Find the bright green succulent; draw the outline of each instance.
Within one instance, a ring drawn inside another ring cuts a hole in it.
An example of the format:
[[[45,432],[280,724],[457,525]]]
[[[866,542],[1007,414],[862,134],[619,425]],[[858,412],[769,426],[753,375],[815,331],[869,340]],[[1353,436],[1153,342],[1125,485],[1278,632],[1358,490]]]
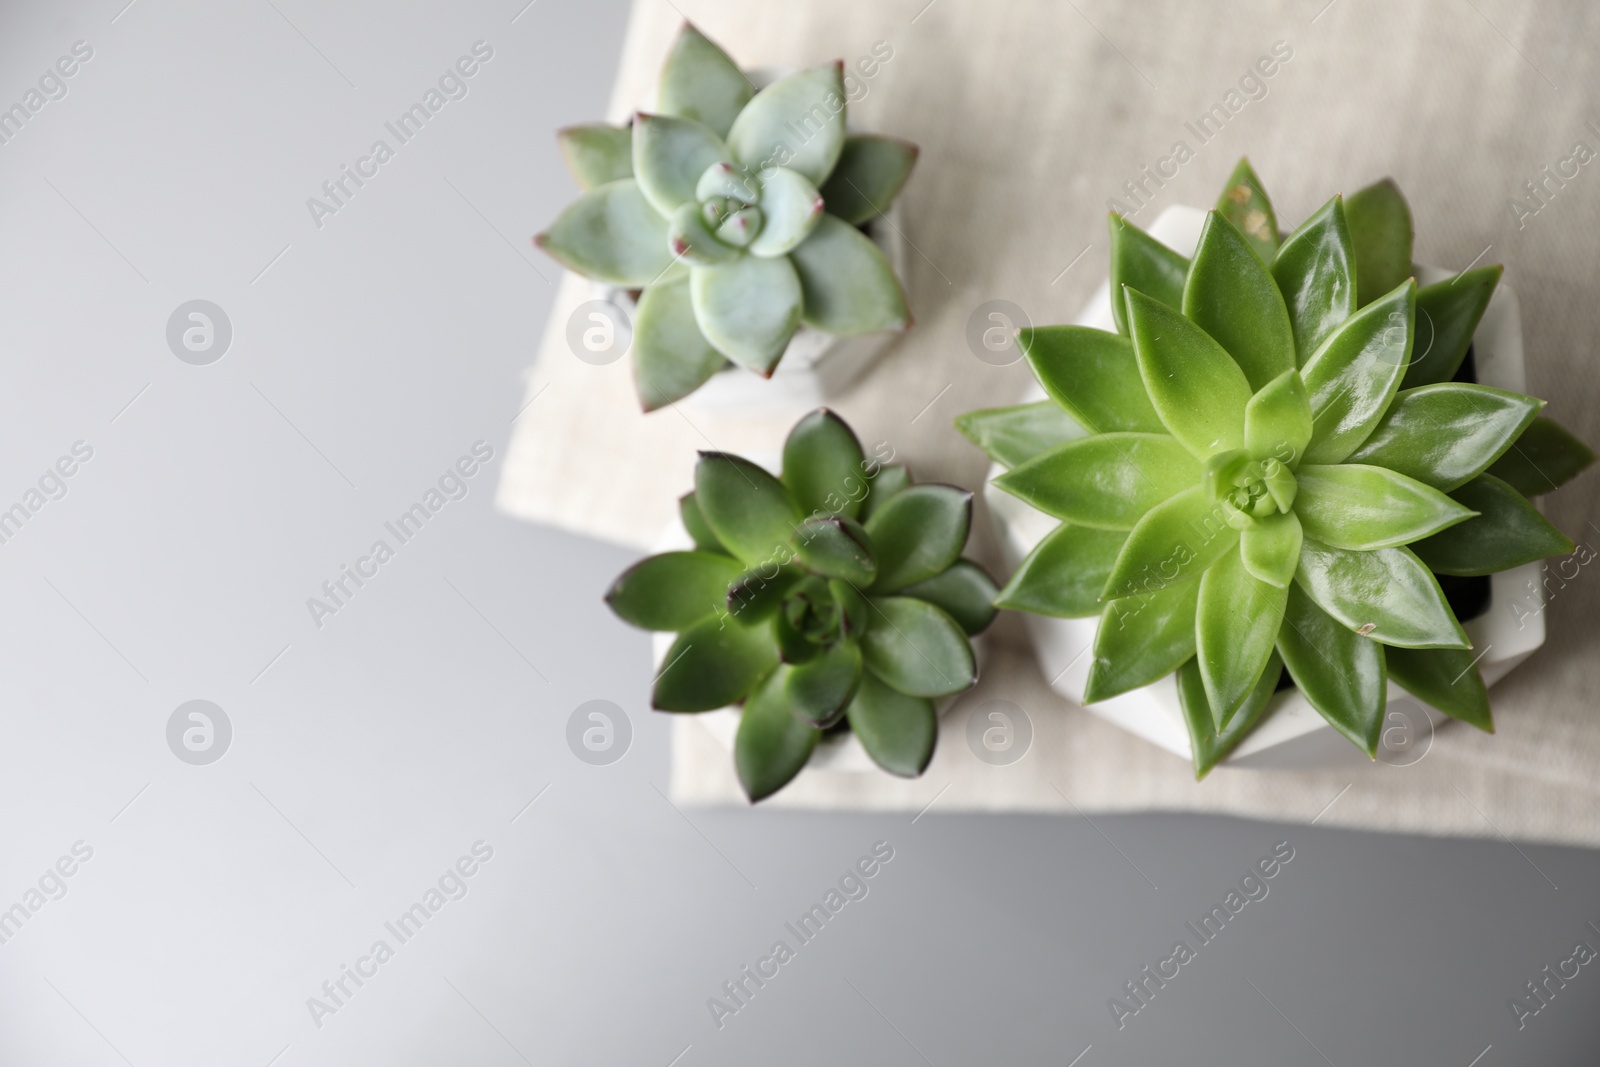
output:
[[[563,152],[584,193],[535,241],[562,264],[591,278],[640,291],[633,337],[635,383],[643,406],[650,411],[690,394],[730,361],[770,377],[800,324],[837,336],[903,329],[910,321],[902,289],[888,261],[859,227],[888,208],[907,178],[917,156],[916,146],[891,138],[846,133],[846,102],[841,63],[828,64],[784,77],[759,92],[721,49],[686,23],[662,70],[656,113],[637,113],[630,126],[586,125],[560,131]]]
[[[1542,400],[1460,380],[1471,340],[1502,270],[1483,267],[1419,289],[1412,275],[1410,209],[1391,182],[1332,199],[1290,235],[1281,235],[1269,200],[1247,162],[1241,163],[1187,260],[1115,215],[1111,219],[1111,278],[1117,334],[1073,325],[1023,329],[1019,342],[1049,401],[965,415],[960,428],[1008,470],[994,484],[1061,522],[1024,560],[997,600],[1000,606],[1062,617],[1101,616],[1084,700],[1105,700],[1175,672],[1201,776],[1259,721],[1284,671],[1327,722],[1371,755],[1376,753],[1389,679],[1438,709],[1488,731],[1493,727],[1478,660],[1436,576],[1484,576],[1574,548],[1524,497],[1556,487],[1593,461],[1593,453],[1540,413]]]
[[[896,775],[916,777],[928,766],[938,733],[934,699],[967,690],[977,672],[969,638],[987,628],[994,615],[995,584],[984,570],[961,556],[971,525],[972,493],[948,485],[913,483],[905,466],[868,460],[852,430],[834,414],[822,408],[800,419],[786,440],[779,478],[745,459],[723,453],[702,453],[695,472],[695,490],[681,499],[680,517],[696,548],[651,556],[620,575],[605,598],[622,620],[644,629],[677,633],[654,685],[653,706],[667,712],[699,712],[744,704],[734,752],[739,779],[753,802],[774,793],[800,772],[825,730],[850,729],[876,764]]]

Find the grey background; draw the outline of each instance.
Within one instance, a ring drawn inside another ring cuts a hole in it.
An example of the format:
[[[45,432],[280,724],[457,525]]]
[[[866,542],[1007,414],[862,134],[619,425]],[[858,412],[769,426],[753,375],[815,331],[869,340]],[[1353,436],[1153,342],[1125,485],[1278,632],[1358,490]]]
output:
[[[0,1064],[181,1065],[862,1062],[894,1064],[1593,1064],[1600,1056],[1600,976],[1590,966],[1519,1033],[1506,1001],[1599,923],[1600,855],[1570,849],[1395,837],[1201,817],[812,816],[766,811],[676,810],[666,801],[666,723],[646,710],[647,639],[608,617],[597,596],[629,554],[510,521],[491,509],[492,486],[557,273],[526,241],[572,194],[551,131],[602,113],[626,17],[625,4],[555,0],[425,4],[119,0],[7,7],[0,17],[0,106],[7,106],[78,39],[95,55],[0,153],[0,506],[10,506],[81,439],[95,454],[0,552],[0,909],[14,903],[78,840],[94,854],[0,951]],[[304,203],[480,38],[496,50],[469,87],[319,230]],[[1227,930],[1119,1032],[1105,1004],[1280,840],[1296,857]],[[880,839],[896,852],[869,887],[720,1031],[705,1003]],[[335,616],[315,627],[305,604],[480,439],[497,457]],[[480,839],[495,851],[453,900],[318,1029],[305,1003]],[[567,717],[590,699],[612,700],[632,716],[633,748],[612,766],[586,766],[566,748]],[[235,334],[226,357],[204,368],[181,363],[165,346],[168,314],[196,297],[226,308]],[[195,698],[217,702],[232,721],[232,748],[208,767],[181,763],[166,746],[172,709]]]

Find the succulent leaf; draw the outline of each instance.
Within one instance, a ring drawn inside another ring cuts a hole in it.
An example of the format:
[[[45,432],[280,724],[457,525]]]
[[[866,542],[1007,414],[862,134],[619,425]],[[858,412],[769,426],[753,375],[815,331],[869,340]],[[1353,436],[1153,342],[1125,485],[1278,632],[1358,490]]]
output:
[[[865,527],[877,556],[877,578],[871,589],[876,593],[894,592],[942,573],[959,558],[970,531],[972,512],[972,493],[952,486],[929,483],[904,488],[870,516]]]
[[[1313,415],[1313,436],[1304,456],[1304,462],[1317,464],[1340,463],[1366,440],[1390,404],[1406,367],[1414,334],[1415,283],[1407,280],[1381,299],[1367,305],[1339,327],[1309,359],[1301,373],[1310,396]]]
[[[904,464],[889,464],[877,468],[875,472],[869,473],[870,483],[867,497],[863,503],[859,517],[863,522],[867,521],[891,499],[912,484],[909,470]]]
[[[791,714],[785,695],[786,668],[771,670],[744,707],[735,741],[734,760],[739,781],[752,803],[774,794],[795,777],[809,760],[821,733]]]
[[[1487,689],[1476,664],[1477,654],[1470,650],[1454,649],[1412,649],[1390,648],[1385,650],[1389,677],[1403,688],[1436,709],[1491,734],[1494,730]]]
[[[970,638],[987,629],[997,613],[995,602],[998,591],[993,579],[981,566],[966,559],[958,559],[954,564],[935,576],[905,587],[900,594],[931,603],[949,615]]]
[[[1456,375],[1501,276],[1503,267],[1493,265],[1464,272],[1444,281],[1420,288],[1417,293],[1417,338],[1401,389],[1449,381]]]
[[[696,202],[696,185],[708,168],[728,158],[728,149],[710,128],[694,120],[656,114],[640,113],[635,116],[633,139],[633,172],[642,192],[659,213],[669,217],[681,206]]]
[[[1260,180],[1246,158],[1241,158],[1214,209],[1237,229],[1264,263],[1271,264],[1278,249],[1278,229],[1274,210]]]
[[[1174,671],[1195,655],[1199,582],[1187,582],[1107,603],[1095,638],[1092,663],[1085,690],[1084,703],[1091,703],[1145,686]]]
[[[1336,465],[1302,465],[1297,474],[1299,492],[1294,506],[1307,536],[1337,548],[1363,552],[1410,544],[1470,518],[1475,513],[1436,489],[1384,467],[1347,463]]]
[[[651,704],[658,710],[676,712],[698,712],[718,709],[741,700],[778,662],[771,627],[729,625],[722,618],[706,618],[679,633],[666,654],[664,666],[655,683]]]
[[[816,185],[824,184],[839,158],[844,141],[846,104],[841,67],[837,62],[791,74],[756,93],[735,118],[726,138],[735,160],[755,171],[781,165],[797,171]]]
[[[826,587],[841,617],[841,633],[847,638],[858,639],[870,628],[872,609],[864,595],[851,583],[837,579],[829,579]]]
[[[799,279],[788,258],[765,259],[744,255],[724,264],[694,268],[690,276],[691,296],[697,322],[705,338],[729,360],[768,376],[781,358],[800,321],[802,297]]]
[[[657,105],[662,113],[703,123],[720,137],[726,137],[736,117],[754,95],[754,87],[726,53],[687,22],[675,42],[664,64],[657,93]]]
[[[1259,460],[1273,458],[1293,469],[1297,467],[1313,434],[1313,421],[1308,392],[1299,373],[1291,369],[1263,387],[1247,403],[1244,421],[1244,446],[1250,457]]]
[[[1296,366],[1294,337],[1282,293],[1265,263],[1234,225],[1215,211],[1207,215],[1182,295],[1182,316],[1211,336],[1231,357],[1244,374],[1252,393]]]
[[[797,528],[793,538],[795,552],[801,564],[814,573],[843,580],[862,587],[870,585],[877,574],[877,565],[872,546],[872,540],[860,524],[840,514],[808,519]]]
[[[1467,648],[1471,646],[1429,569],[1407,548],[1383,549],[1367,552],[1341,550],[1305,537],[1296,581],[1322,609],[1353,631],[1386,645],[1416,648],[1442,647]]]
[[[1444,491],[1456,489],[1487,469],[1505,453],[1537,416],[1544,403],[1532,397],[1479,385],[1452,383],[1424,386],[1400,391],[1366,442],[1349,456],[1347,462],[1378,464]]]
[[[930,603],[907,596],[870,598],[871,621],[860,642],[868,670],[900,692],[914,696],[939,697],[963,692],[976,680],[975,661],[964,631],[951,617]]]
[[[690,492],[679,498],[679,508],[680,520],[699,551],[717,553],[727,556],[726,549],[722,546],[701,512],[693,492]]]
[[[1218,732],[1207,698],[1197,659],[1191,659],[1178,670],[1178,686],[1181,704],[1191,743],[1192,757],[1197,781],[1201,780],[1219,763],[1231,753],[1263,718],[1282,673],[1282,661],[1273,656],[1253,690],[1222,731]]]
[[[1289,588],[1284,623],[1278,635],[1278,650],[1298,689],[1329,724],[1371,756],[1375,756],[1386,707],[1386,657],[1409,650],[1386,649],[1371,639],[1357,634],[1322,610],[1302,588],[1296,585]]]
[[[716,229],[717,238],[738,249],[752,248],[763,232],[763,217],[759,209],[752,207],[733,210],[720,222]],[[708,210],[703,204],[702,211]]]
[[[721,543],[748,567],[771,567],[790,558],[789,539],[803,516],[780,482],[764,469],[737,456],[710,452],[701,454],[695,470],[695,497],[707,522]]]
[[[693,392],[728,362],[702,335],[695,318],[687,278],[646,287],[639,300],[633,338],[633,371],[636,389],[643,409],[648,412],[672,403]]]
[[[900,192],[918,157],[918,147],[910,142],[886,136],[867,134],[847,134],[838,161],[821,191],[829,212],[852,225],[859,225],[885,212]]]
[[[1129,332],[1125,301],[1122,295],[1126,288],[1138,291],[1173,309],[1181,308],[1183,291],[1190,261],[1152,238],[1121,216],[1114,213],[1110,217],[1110,288],[1113,316],[1119,333],[1127,336]]]
[[[1303,366],[1324,341],[1356,310],[1355,253],[1340,197],[1335,196],[1285,240],[1272,262],[1272,274],[1282,292],[1293,331],[1297,366]]]
[[[678,551],[651,556],[634,565],[617,578],[605,597],[607,605],[624,621],[647,630],[674,632],[686,629],[702,619],[722,614],[729,585],[738,578],[742,570],[738,562],[725,555],[699,551]]]
[[[859,515],[869,487],[864,472],[864,454],[856,435],[838,415],[826,409],[819,409],[805,416],[793,427],[784,444],[781,479],[796,503],[805,514],[838,514],[853,518]]]
[[[1028,404],[977,410],[965,413],[955,420],[955,427],[993,461],[1008,468],[1016,466],[1066,441],[1082,436],[1082,427],[1055,402],[1047,400]]]
[[[741,250],[722,238],[719,229],[709,224],[701,205],[687,202],[674,211],[669,219],[668,232],[669,247],[674,255],[690,266],[709,266],[732,261],[741,255]]]
[[[1022,327],[1017,341],[1037,379],[1050,397],[1087,430],[1099,433],[1121,431],[1163,433],[1167,431],[1149,400],[1131,342],[1121,335],[1079,326]]]
[[[1139,370],[1152,405],[1169,432],[1200,460],[1217,452],[1241,447],[1245,408],[1251,396],[1250,386],[1238,363],[1212,337],[1178,311],[1132,289],[1125,290],[1130,329]]]
[[[847,712],[851,728],[875,763],[889,773],[908,778],[920,775],[930,762],[937,738],[938,722],[933,704],[929,699],[905,694],[869,672],[865,673]]]
[[[571,173],[582,189],[588,190],[610,182],[632,176],[632,128],[596,123],[563,128],[557,132],[558,145]]]
[[[625,287],[641,288],[661,279],[675,262],[667,241],[667,220],[650,205],[634,178],[609,182],[583,194],[560,214],[547,231],[535,238],[540,247],[565,266],[589,277]]]
[[[1284,614],[1287,589],[1258,579],[1247,570],[1239,552],[1226,552],[1200,577],[1196,623],[1196,653],[1209,704],[1219,730],[1224,728],[1249,696],[1271,659]]]
[[[1240,532],[1227,522],[1223,511],[1200,485],[1194,485],[1151,508],[1136,523],[1122,546],[1099,594],[1102,600],[1126,597],[1192,581],[1237,544]]]
[[[737,164],[724,160],[712,164],[698,178],[695,188],[694,199],[701,202],[723,199],[746,205],[753,205],[759,201],[761,192],[759,179],[749,169]]]
[[[1087,617],[1097,614],[1105,607],[1101,597],[1119,553],[1128,535],[1120,531],[1107,531],[1063,522],[1036,545],[1020,564],[995,601],[998,607],[1063,618]]]
[[[1240,555],[1245,569],[1257,580],[1281,588],[1288,588],[1298,566],[1303,534],[1302,524],[1296,514],[1291,512],[1269,516],[1245,527],[1240,534]]]
[[[1024,463],[997,478],[993,484],[1047,514],[1079,524],[1103,529],[1131,530],[1147,510],[1200,482],[1200,467],[1176,439],[1164,434],[1112,433],[1070,441]]]
[[[778,167],[762,173],[758,205],[762,218],[761,230],[747,248],[751,254],[763,257],[784,255],[794,249],[809,237],[815,228],[823,210],[823,201],[814,184],[794,170]]]
[[[800,318],[809,326],[840,337],[907,328],[910,322],[904,294],[890,264],[874,243],[856,228],[826,213],[817,216],[811,234],[789,253],[805,298]]]
[[[809,725],[823,729],[836,722],[853,698],[863,674],[863,662],[860,646],[856,642],[839,641],[808,663],[790,669],[785,687],[789,707],[794,714]]]
[[[1412,218],[1406,201],[1393,181],[1387,178],[1362,189],[1345,200],[1344,209],[1355,254],[1358,307],[1363,307],[1387,294],[1411,276],[1413,233]]]
[[[778,614],[787,594],[804,575],[796,568],[767,565],[758,566],[739,575],[726,589],[725,596],[727,614],[741,625],[752,625],[765,622]]]
[[[1508,450],[1488,468],[1487,473],[1499,478],[1528,497],[1537,496],[1559,487],[1594,463],[1596,456],[1592,449],[1572,435],[1554,420],[1544,416],[1535,418]]]
[[[823,645],[817,643],[806,636],[784,611],[780,610],[773,618],[773,626],[778,654],[782,663],[794,666],[809,663],[821,655],[825,649]]]
[[[1454,490],[1450,496],[1465,509],[1475,511],[1478,515],[1412,545],[1413,552],[1436,573],[1460,576],[1487,575],[1574,550],[1574,543],[1553,526],[1512,485],[1485,473]]]

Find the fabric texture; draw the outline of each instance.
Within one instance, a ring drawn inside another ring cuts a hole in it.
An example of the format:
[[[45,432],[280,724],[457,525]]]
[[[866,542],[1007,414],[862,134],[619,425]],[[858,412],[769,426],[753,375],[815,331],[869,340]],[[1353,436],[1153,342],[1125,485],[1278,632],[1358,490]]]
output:
[[[816,0],[774,7],[722,0],[637,0],[612,101],[612,121],[649,102],[660,63],[685,14],[746,67],[790,68],[893,52],[852,86],[852,123],[919,142],[922,157],[903,195],[908,297],[917,322],[835,406],[866,441],[888,441],[920,478],[979,487],[989,463],[950,426],[961,411],[1017,401],[1031,381],[1024,363],[998,366],[968,339],[988,325],[986,302],[1007,300],[1035,324],[1069,321],[1105,275],[1108,202],[1145,227],[1170,203],[1210,206],[1239,156],[1249,155],[1288,227],[1307,217],[1331,196],[1391,175],[1409,197],[1416,223],[1416,260],[1455,268],[1500,262],[1521,300],[1530,391],[1551,401],[1548,412],[1588,442],[1600,441],[1600,407],[1591,363],[1600,326],[1594,234],[1600,231],[1600,161],[1579,163],[1600,147],[1600,72],[1585,67],[1573,43],[1600,39],[1600,8],[1564,4],[1556,17],[1506,3],[1385,5],[1379,18],[1363,0],[1293,3],[1108,3]],[[1589,563],[1572,578],[1548,577],[1548,644],[1492,691],[1497,735],[1447,723],[1416,765],[1371,764],[1353,750],[1349,767],[1299,773],[1220,768],[1197,785],[1187,764],[1052,694],[1032,660],[1018,619],[1001,618],[981,684],[944,717],[937,757],[923,778],[907,782],[882,774],[808,771],[767,804],[782,807],[936,810],[1191,810],[1391,831],[1513,838],[1600,847],[1600,681],[1595,646],[1600,569]],[[599,367],[576,359],[567,342],[567,318],[591,293],[588,281],[568,276],[561,285],[503,472],[499,505],[518,517],[648,550],[672,518],[701,448],[771,455],[799,411],[733,419],[680,405],[645,416],[637,408],[627,358]],[[672,793],[688,803],[743,803],[729,752],[686,715],[675,719]],[[1019,762],[994,767],[973,757],[963,732],[969,711],[1000,698],[1026,710],[1035,738]],[[1548,517],[1577,541],[1600,547],[1600,476],[1591,471],[1546,500]],[[981,507],[970,552],[992,563],[994,538]]]

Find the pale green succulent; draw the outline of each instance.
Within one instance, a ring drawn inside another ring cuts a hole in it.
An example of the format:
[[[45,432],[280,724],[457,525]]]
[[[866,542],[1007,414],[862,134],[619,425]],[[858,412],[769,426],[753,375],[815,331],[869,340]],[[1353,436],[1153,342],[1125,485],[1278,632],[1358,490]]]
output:
[[[916,146],[890,138],[845,133],[846,97],[839,62],[784,76],[760,92],[719,47],[686,23],[662,70],[656,113],[637,113],[629,126],[585,125],[560,131],[563,152],[584,193],[535,242],[572,271],[640,293],[633,337],[634,376],[643,407],[652,410],[690,394],[730,361],[770,377],[800,325],[843,336],[904,329],[910,320],[901,286],[886,258],[859,227],[885,210],[903,185],[916,159]]]

